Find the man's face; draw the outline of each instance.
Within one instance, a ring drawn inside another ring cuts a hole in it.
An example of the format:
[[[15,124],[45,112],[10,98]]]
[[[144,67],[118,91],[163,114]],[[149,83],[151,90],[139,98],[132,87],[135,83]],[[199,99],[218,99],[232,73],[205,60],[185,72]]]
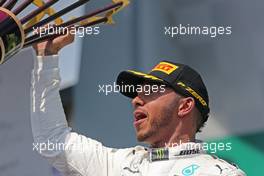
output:
[[[134,126],[136,130],[136,133],[138,141],[143,141],[152,145],[165,141],[170,138],[173,133],[175,129],[175,125],[177,125],[177,114],[179,103],[181,96],[177,94],[170,88],[166,87],[165,89],[161,89],[157,92],[148,93],[144,92],[138,92],[138,96],[132,100],[132,104],[134,108]],[[148,84],[143,86],[149,86]]]

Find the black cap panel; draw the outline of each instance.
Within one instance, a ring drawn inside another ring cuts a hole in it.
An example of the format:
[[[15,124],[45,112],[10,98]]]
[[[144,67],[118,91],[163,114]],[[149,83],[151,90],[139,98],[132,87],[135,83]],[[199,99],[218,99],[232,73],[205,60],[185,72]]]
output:
[[[146,74],[141,72],[131,71],[133,70],[130,70],[126,71],[122,71],[118,76],[117,80],[117,84],[119,87],[120,93],[130,98],[133,98],[137,96],[136,88],[146,82],[153,83],[164,83],[164,81],[152,75]]]
[[[141,83],[143,80],[143,78],[139,76],[133,74],[127,71],[125,71],[121,72],[118,76],[117,81],[117,85],[118,85],[122,87],[128,85],[128,86],[132,85],[134,86]],[[120,88],[120,93],[121,93],[126,96],[130,98],[133,98],[137,96],[137,93],[133,91],[122,91],[125,89]]]

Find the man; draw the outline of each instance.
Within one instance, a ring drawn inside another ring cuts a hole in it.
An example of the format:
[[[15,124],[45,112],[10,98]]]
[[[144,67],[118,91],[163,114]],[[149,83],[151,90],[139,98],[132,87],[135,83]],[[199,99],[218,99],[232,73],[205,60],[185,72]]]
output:
[[[38,146],[39,153],[51,163],[55,167],[66,176],[169,176],[241,176],[245,175],[242,171],[235,166],[213,156],[207,154],[202,149],[202,144],[196,142],[195,135],[201,128],[207,120],[209,111],[209,102],[206,88],[199,74],[194,70],[186,65],[173,63],[166,61],[160,63],[148,74],[132,71],[125,71],[120,73],[117,80],[121,93],[129,97],[133,98],[132,103],[134,109],[134,124],[138,140],[150,144],[150,149],[140,146],[124,149],[116,149],[104,147],[101,143],[71,131],[67,124],[61,103],[59,92],[60,80],[57,55],[60,49],[73,41],[73,36],[67,35],[55,39],[51,41],[38,44],[34,47],[38,56],[35,62],[34,69],[32,75],[32,106],[31,119],[34,142],[34,146]]]

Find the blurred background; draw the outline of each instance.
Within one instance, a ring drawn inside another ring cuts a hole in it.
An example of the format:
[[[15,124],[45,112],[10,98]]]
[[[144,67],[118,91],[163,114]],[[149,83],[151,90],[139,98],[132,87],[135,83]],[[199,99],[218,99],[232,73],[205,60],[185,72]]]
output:
[[[258,0],[249,1],[245,0],[203,0],[199,1],[191,0],[163,0],[131,0],[130,5],[114,17],[116,24],[108,26],[100,26],[100,35],[87,35],[83,38],[78,38],[74,44],[64,49],[60,54],[60,66],[63,80],[61,94],[67,117],[73,130],[100,141],[106,146],[115,147],[129,147],[138,144],[135,137],[133,126],[132,107],[129,99],[117,93],[111,93],[107,95],[99,91],[99,85],[113,85],[119,72],[126,69],[136,69],[140,71],[148,71],[161,60],[169,60],[190,65],[201,73],[209,93],[211,110],[210,118],[202,132],[198,134],[197,138],[203,141],[232,143],[232,151],[217,151],[217,155],[229,161],[237,164],[250,176],[259,175],[264,162],[264,114],[263,110],[264,98],[264,61],[263,57],[264,35],[263,9],[264,1]],[[0,142],[0,175],[11,176],[53,175],[50,166],[32,150],[32,139],[29,114],[30,106],[30,78],[34,55],[32,49],[28,49],[21,52],[8,62],[0,67]],[[165,34],[165,27],[172,26],[179,26],[180,24],[194,26],[232,26],[232,35],[220,35],[214,38],[209,35],[184,35],[171,37]],[[79,15],[110,3],[106,0],[100,0],[89,4],[69,15]],[[60,9],[60,5],[67,5],[65,0],[53,8]],[[66,15],[63,19],[69,19]]]

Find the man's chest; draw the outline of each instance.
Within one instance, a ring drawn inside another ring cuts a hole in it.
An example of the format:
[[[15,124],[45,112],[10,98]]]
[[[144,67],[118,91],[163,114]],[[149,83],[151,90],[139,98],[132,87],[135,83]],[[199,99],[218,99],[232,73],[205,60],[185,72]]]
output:
[[[158,161],[154,162],[149,162],[146,160],[144,160],[140,162],[142,163],[136,162],[132,162],[128,165],[124,163],[122,167],[121,175],[124,176],[192,176],[196,175],[195,173],[198,169],[200,166],[197,164],[190,162],[178,162],[175,160]]]

